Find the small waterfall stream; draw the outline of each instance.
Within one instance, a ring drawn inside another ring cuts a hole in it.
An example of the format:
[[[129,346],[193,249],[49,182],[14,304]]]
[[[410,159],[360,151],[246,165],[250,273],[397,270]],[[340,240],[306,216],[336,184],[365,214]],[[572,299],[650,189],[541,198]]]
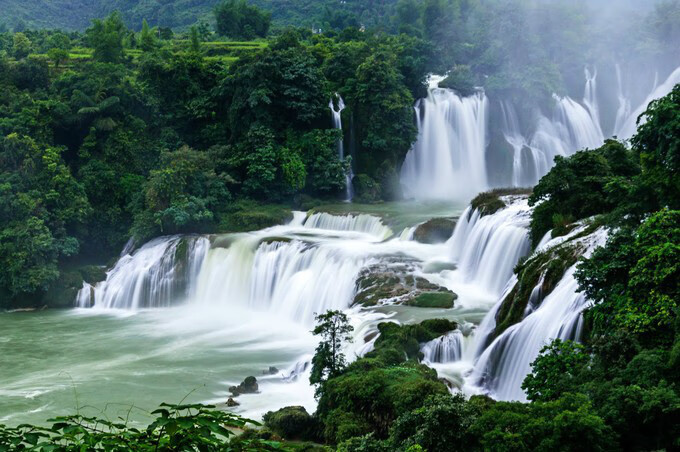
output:
[[[345,104],[344,101],[340,95],[336,93],[337,101],[338,106],[336,110],[334,99],[331,98],[329,105],[332,115],[332,124],[335,129],[339,129],[342,133],[343,130],[342,125],[342,112],[345,108]],[[345,201],[351,201],[353,197],[353,189],[352,180],[354,175],[353,172],[351,164],[346,176],[346,192]],[[337,145],[338,151],[338,156],[341,161],[345,160],[344,140],[342,137],[338,141]]]

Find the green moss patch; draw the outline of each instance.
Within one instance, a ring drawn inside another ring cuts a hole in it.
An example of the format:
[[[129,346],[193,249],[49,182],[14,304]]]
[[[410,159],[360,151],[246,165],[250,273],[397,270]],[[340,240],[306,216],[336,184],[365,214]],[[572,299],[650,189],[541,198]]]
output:
[[[471,202],[471,207],[475,210],[479,210],[481,216],[490,215],[507,206],[501,198],[502,196],[521,195],[527,195],[531,193],[531,189],[517,188],[501,188],[482,193],[476,196]]]
[[[441,308],[445,309],[452,308],[457,295],[449,290],[445,292],[435,292],[423,293],[408,301],[406,305],[426,308]]]

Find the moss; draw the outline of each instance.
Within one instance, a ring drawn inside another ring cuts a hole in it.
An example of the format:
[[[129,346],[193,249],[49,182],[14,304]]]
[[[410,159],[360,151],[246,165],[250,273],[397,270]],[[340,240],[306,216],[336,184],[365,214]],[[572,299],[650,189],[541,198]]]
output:
[[[353,178],[352,182],[354,190],[354,201],[361,203],[372,203],[379,202],[381,199],[382,190],[381,185],[366,174],[358,174]]]
[[[375,358],[385,363],[393,364],[397,364],[407,359],[421,359],[420,345],[421,343],[430,341],[444,334],[457,328],[457,323],[446,319],[429,319],[419,324],[409,325],[400,325],[390,322],[383,323],[378,326],[380,335],[376,341],[374,350],[365,356],[371,358]]]
[[[493,337],[498,336],[509,327],[521,321],[529,302],[533,290],[543,278],[540,288],[540,297],[539,302],[552,292],[561,279],[568,268],[575,264],[582,253],[582,248],[570,242],[561,245],[535,255],[517,265],[515,271],[519,281],[503,301],[496,316],[496,326]]]
[[[266,428],[286,439],[305,440],[311,440],[315,439],[313,434],[316,426],[316,420],[301,406],[288,406],[275,411],[267,412],[263,417],[264,424]]]
[[[431,244],[442,243],[449,239],[452,234],[456,224],[455,220],[448,218],[433,218],[420,225],[415,229],[413,237],[417,242]]]
[[[233,205],[228,209],[219,215],[220,220],[218,228],[219,232],[223,233],[234,232],[244,232],[262,229],[273,226],[284,224],[288,222],[292,219],[292,212],[288,207],[280,205],[261,204],[250,201],[241,201]]]
[[[472,208],[471,212],[474,210],[479,210],[481,216],[491,215],[507,206],[504,201],[500,199],[502,196],[519,195],[527,195],[531,193],[531,189],[517,188],[501,188],[478,194],[470,203]]]
[[[453,292],[448,291],[446,292],[433,292],[423,293],[408,301],[407,305],[411,306],[429,308],[442,308],[447,309],[452,308],[457,297]]]

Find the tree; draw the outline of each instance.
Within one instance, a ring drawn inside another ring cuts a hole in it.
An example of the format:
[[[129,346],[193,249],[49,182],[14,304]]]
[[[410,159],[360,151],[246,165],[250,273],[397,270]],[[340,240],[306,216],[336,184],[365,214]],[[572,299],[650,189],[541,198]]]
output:
[[[190,51],[196,54],[201,54],[201,40],[197,26],[192,26],[190,30]]]
[[[576,273],[580,288],[594,304],[589,313],[593,319],[594,335],[612,335],[619,329],[638,335],[646,344],[672,344],[674,335],[674,327],[678,314],[680,293],[680,211],[663,210],[651,215],[638,229],[623,228],[610,237],[605,246],[596,250],[589,259],[580,264]]]
[[[559,156],[555,157],[555,164],[548,174],[544,176],[534,188],[529,200],[530,206],[535,206],[531,222],[531,234],[534,244],[538,243],[546,232],[554,227],[598,214],[610,212],[616,208],[620,199],[622,188],[631,183],[635,175],[639,173],[639,168],[635,161],[633,153],[621,143],[614,140],[607,140],[603,146],[591,151],[580,151],[567,158]]]
[[[53,48],[48,50],[48,56],[54,63],[57,68],[59,67],[61,63],[69,59],[69,52],[66,50],[58,48]]]
[[[631,139],[631,143],[638,156],[642,170],[640,182],[644,189],[653,193],[656,199],[648,201],[650,211],[654,205],[661,207],[668,207],[672,209],[680,209],[680,178],[678,174],[680,170],[680,85],[676,85],[670,94],[650,103],[646,111],[639,120],[639,126],[636,135]]]
[[[94,59],[98,61],[112,63],[117,63],[121,61],[123,57],[123,40],[127,31],[126,27],[119,12],[115,11],[103,20],[97,19],[93,20],[91,27],[86,30],[85,35],[86,40],[90,46],[94,48]]]
[[[157,45],[155,33],[149,26],[148,22],[144,18],[142,26],[140,37],[140,48],[146,52],[151,51],[156,48]]]
[[[13,297],[43,291],[59,276],[57,265],[60,258],[76,254],[79,248],[79,241],[68,232],[75,226],[82,223],[91,212],[82,187],[73,177],[63,161],[61,148],[39,145],[31,138],[11,134],[0,140],[0,292],[6,291]]]
[[[325,313],[316,315],[317,326],[312,330],[313,334],[321,337],[320,343],[317,347],[312,362],[312,371],[310,377],[310,383],[321,386],[330,378],[338,375],[347,365],[345,356],[341,348],[348,342],[352,341],[351,333],[354,329],[349,323],[347,316],[343,312],[339,311],[330,310]]]
[[[30,54],[32,47],[32,43],[25,34],[21,32],[18,32],[13,34],[13,42],[12,53],[16,59],[21,59],[26,57]]]
[[[248,5],[247,0],[224,0],[222,3],[218,4],[214,11],[216,22],[216,29],[218,34],[235,39],[253,39],[257,37],[265,37],[269,30],[271,19],[271,14],[261,10],[255,6]]]
[[[537,401],[544,401],[555,400],[571,390],[577,385],[579,375],[589,363],[589,357],[586,353],[583,345],[570,341],[563,341],[556,339],[549,344],[543,347],[539,355],[531,365],[533,371],[523,380],[522,389],[526,392],[528,400]]]

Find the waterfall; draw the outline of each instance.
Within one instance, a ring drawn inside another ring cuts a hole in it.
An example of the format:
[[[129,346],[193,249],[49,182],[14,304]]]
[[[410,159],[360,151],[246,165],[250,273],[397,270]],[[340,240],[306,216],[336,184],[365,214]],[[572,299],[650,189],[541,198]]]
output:
[[[407,155],[402,168],[401,179],[406,194],[417,198],[468,199],[487,188],[487,179],[485,161],[488,99],[484,93],[480,92],[468,97],[461,97],[451,90],[436,87],[436,82],[442,79],[433,77],[433,85],[429,90],[427,98],[419,100],[416,105],[416,115],[418,127],[418,139]]]
[[[393,235],[393,231],[389,227],[384,224],[380,218],[372,215],[364,214],[333,215],[323,212],[319,212],[309,216],[304,223],[305,228],[339,231],[348,231],[359,232],[369,234],[380,240],[384,240]]]
[[[660,85],[655,81],[654,88],[644,101],[621,123],[615,132],[618,137],[624,139],[628,139],[634,135],[637,129],[637,118],[645,112],[650,102],[665,96],[670,93],[676,84],[680,83],[680,67],[679,67]],[[640,120],[644,123],[644,117]]]
[[[96,308],[135,309],[150,307],[166,307],[188,298],[195,288],[192,283],[200,268],[209,244],[207,239],[200,237],[185,237],[173,236],[154,239],[131,254],[125,254],[107,274],[106,280],[99,283],[91,291],[95,296],[86,297],[86,286],[78,293],[78,306],[92,306]]]
[[[624,90],[620,65],[617,63],[615,66],[617,85],[617,97],[619,104],[616,115],[613,135],[618,135],[625,121],[631,114],[631,104],[629,98],[624,94]]]
[[[354,282],[364,262],[364,258],[356,256],[338,246],[311,244],[296,240],[283,242],[279,241],[258,244],[251,236],[233,242],[229,248],[214,248],[209,251],[198,277],[198,287],[193,303],[199,305],[222,306],[269,312],[300,323],[313,324],[314,314],[324,312],[329,309],[346,309],[354,297]]]
[[[555,338],[566,340],[577,340],[581,337],[582,319],[582,312],[588,305],[588,301],[582,293],[577,292],[578,284],[574,276],[576,264],[568,269],[553,291],[537,306],[530,302],[525,313],[525,318],[520,322],[508,328],[487,347],[478,359],[471,377],[477,385],[484,387],[493,397],[502,400],[526,400],[526,396],[521,388],[522,382],[531,369],[531,364],[538,355],[542,347]],[[600,229],[592,234],[578,241],[586,246],[585,258],[597,247],[605,244],[607,233]],[[495,315],[504,298],[501,298],[496,308],[491,310],[486,317]],[[555,246],[563,241],[555,239],[545,247]],[[532,295],[541,289],[537,287]]]
[[[505,139],[513,149],[513,170],[512,185],[516,187],[522,187],[533,186],[541,176],[547,173],[552,164],[552,158],[548,161],[547,154],[536,147],[530,145],[522,133],[514,106],[509,102],[504,100],[500,102],[501,110],[501,127]]]
[[[342,118],[341,114],[345,107],[344,101],[340,95],[336,93],[335,95],[338,100],[338,106],[336,110],[333,98],[330,99],[329,105],[332,115],[332,124],[335,129],[339,129],[342,134]],[[346,200],[351,201],[353,197],[353,185],[352,187],[353,171],[351,165],[346,175]],[[344,146],[344,139],[341,137],[338,141],[337,146],[339,159],[344,162],[345,157]]]
[[[530,221],[530,210],[526,197],[504,197],[504,201],[511,203],[507,207],[491,215],[482,216],[479,210],[468,207],[462,214],[448,243],[452,260],[458,263],[458,268],[468,282],[473,282],[488,292],[499,295],[513,274],[514,267],[519,260],[530,251],[528,228]]]
[[[423,355],[423,362],[428,363],[446,363],[458,361],[462,358],[462,346],[463,334],[459,329],[454,331],[426,343],[420,348]]]

